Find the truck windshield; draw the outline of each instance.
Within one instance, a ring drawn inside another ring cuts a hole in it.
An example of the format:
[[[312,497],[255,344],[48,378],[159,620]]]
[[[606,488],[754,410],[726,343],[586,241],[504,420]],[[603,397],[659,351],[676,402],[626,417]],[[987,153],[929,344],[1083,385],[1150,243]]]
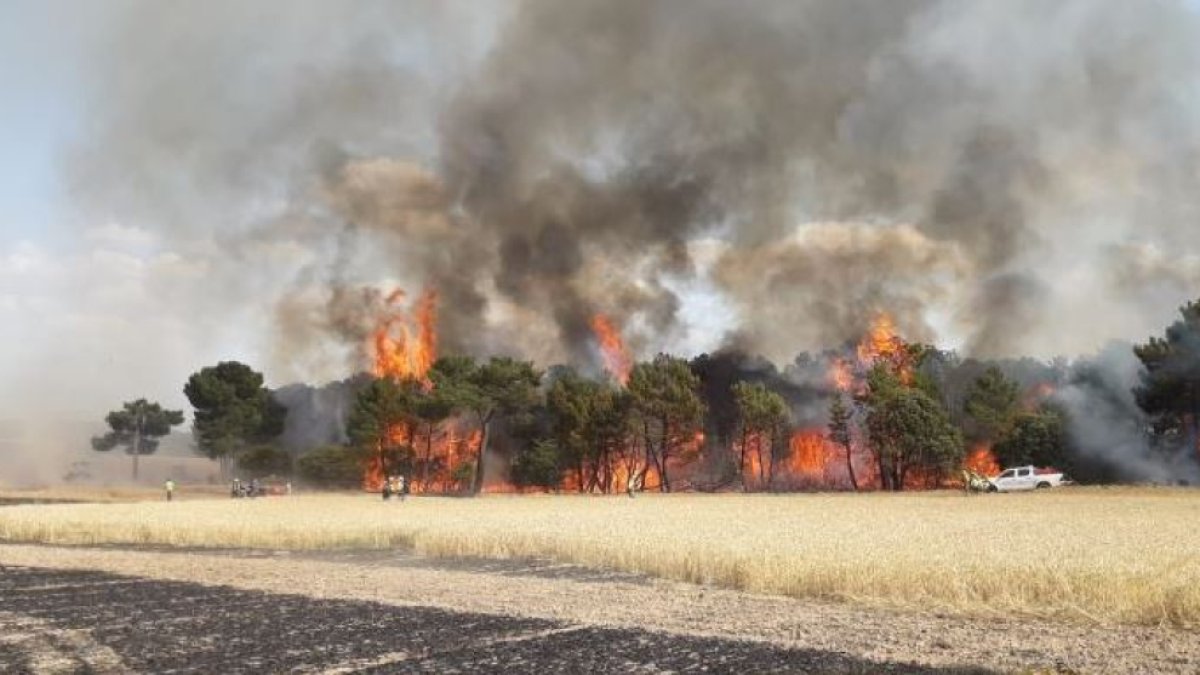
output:
[[[1009,478],[1014,476],[1014,470],[1006,470],[999,475],[999,478]]]

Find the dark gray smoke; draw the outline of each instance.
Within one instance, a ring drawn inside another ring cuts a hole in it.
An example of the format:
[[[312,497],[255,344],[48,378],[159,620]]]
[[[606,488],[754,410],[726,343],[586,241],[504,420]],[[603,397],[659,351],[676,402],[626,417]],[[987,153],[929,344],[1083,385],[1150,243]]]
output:
[[[1112,1],[766,0],[735,3],[713,0],[462,2],[214,2],[182,6],[127,0],[114,4],[91,64],[83,141],[67,162],[71,187],[85,216],[153,232],[163,255],[154,262],[175,312],[205,344],[231,332],[272,379],[336,380],[365,367],[363,348],[393,288],[437,288],[443,351],[515,352],[536,360],[596,367],[590,317],[609,313],[641,356],[684,344],[714,351],[711,399],[721,399],[731,378],[759,379],[786,393],[799,423],[820,423],[827,401],[821,356],[775,369],[802,349],[816,353],[857,339],[877,311],[889,311],[906,339],[955,347],[974,357],[1090,352],[1109,336],[1136,340],[1159,331],[1200,283],[1199,218],[1200,20],[1183,0]],[[1155,479],[1181,471],[1145,446],[1142,421],[1129,396],[1136,365],[1107,351],[1060,391],[1079,447],[1124,477]],[[285,442],[296,448],[341,440],[347,384],[320,389],[290,388],[279,393],[292,412]],[[952,409],[970,381],[945,390]]]
[[[647,1],[637,2],[531,0],[507,3],[211,3],[188,8],[133,1],[121,6],[96,63],[95,115],[72,165],[75,189],[84,208],[159,231],[183,254],[204,257],[211,267],[203,307],[272,305],[271,368],[282,377],[338,377],[362,365],[360,349],[377,299],[391,288],[433,286],[440,292],[442,343],[447,350],[518,352],[543,362],[595,360],[589,317],[607,312],[648,352],[672,347],[697,319],[687,311],[698,283],[730,306],[723,330],[706,338],[711,348],[729,334],[742,347],[780,361],[802,349],[822,349],[855,338],[876,311],[889,310],[908,338],[956,344],[972,355],[1078,352],[1094,348],[1099,337],[1149,334],[1189,292],[1194,275],[1127,264],[1131,244],[1192,254],[1200,200],[1195,171],[1200,142],[1195,103],[1200,60],[1200,21],[1184,1],[955,2],[932,0]],[[1171,305],[1146,313],[1146,291],[1126,282],[1138,274],[1153,274]]]
[[[1142,365],[1133,353],[1131,344],[1112,343],[1094,357],[1082,359],[1073,366],[1065,385],[1056,392],[1053,400],[1063,406],[1068,414],[1072,451],[1079,456],[1079,461],[1093,473],[1092,479],[1151,482],[1169,484],[1184,481],[1193,484],[1200,482],[1200,466],[1193,448],[1153,447],[1148,433],[1150,422],[1134,400],[1133,388],[1138,385]]]
[[[357,393],[367,382],[365,375],[317,387],[301,384],[293,384],[274,390],[272,394],[288,411],[285,428],[278,440],[282,447],[292,453],[297,454],[321,446],[347,443],[346,426]]]

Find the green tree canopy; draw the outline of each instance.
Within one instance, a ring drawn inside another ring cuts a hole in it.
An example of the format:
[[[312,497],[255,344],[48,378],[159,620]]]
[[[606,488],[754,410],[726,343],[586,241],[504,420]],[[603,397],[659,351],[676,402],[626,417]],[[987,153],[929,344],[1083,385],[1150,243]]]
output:
[[[342,446],[333,445],[314,449],[306,453],[297,460],[296,465],[297,472],[301,479],[311,485],[322,487],[350,489],[359,486],[362,480],[362,469],[359,457],[352,449]]]
[[[1151,337],[1146,344],[1134,346],[1135,353],[1145,368],[1135,394],[1137,403],[1151,418],[1155,435],[1169,445],[1188,444],[1192,449],[1198,446],[1198,425],[1200,421],[1200,302],[1190,302],[1180,309],[1181,318],[1167,328],[1163,338]]]
[[[1009,432],[1019,411],[1019,384],[1005,376],[999,368],[991,365],[972,385],[964,401],[964,411],[971,423],[968,432],[972,440],[995,442],[1005,437]]]
[[[844,398],[841,392],[837,392],[831,402],[829,416],[829,439],[844,450],[849,478],[853,489],[858,491],[858,485],[853,465],[852,449],[851,412],[845,403]]]
[[[190,377],[184,388],[184,393],[195,410],[193,428],[199,451],[208,458],[221,460],[223,469],[228,468],[228,461],[247,445],[269,442],[282,432],[287,410],[276,401],[264,384],[263,376],[248,366],[237,362],[222,362],[215,366],[204,368]]]
[[[559,452],[554,439],[540,439],[519,451],[512,465],[512,480],[517,487],[538,487],[548,490],[557,488],[561,480]]]
[[[1028,464],[1066,469],[1070,462],[1066,423],[1062,412],[1049,406],[1045,406],[1036,412],[1019,414],[1016,418],[1009,434],[994,446],[993,451],[1001,466],[1008,467]]]
[[[481,432],[472,478],[471,491],[476,494],[482,491],[485,476],[483,460],[488,448],[493,420],[497,418],[526,412],[538,402],[538,388],[541,376],[531,362],[504,357],[493,357],[480,365],[468,356],[441,357],[432,367],[430,376],[434,386],[456,409],[468,411],[474,415]]]
[[[759,481],[761,485],[770,485],[774,472],[775,461],[780,454],[780,446],[786,447],[786,441],[780,444],[781,430],[786,429],[789,419],[789,408],[782,396],[770,390],[763,383],[752,383],[741,381],[732,386],[738,417],[738,424],[742,440],[739,467],[744,476],[747,446],[752,445],[757,455],[759,470]]]
[[[546,408],[562,468],[569,469],[577,474],[579,491],[600,490],[606,493],[612,489],[615,463],[621,460],[618,455],[628,434],[628,399],[621,390],[606,382],[600,382],[582,377],[572,369],[564,369],[553,382],[547,394]]]
[[[639,418],[647,449],[647,463],[654,462],[661,479],[660,490],[670,492],[668,461],[701,430],[706,407],[699,395],[700,380],[689,367],[687,361],[661,353],[651,362],[640,362],[634,366],[627,387],[633,409]],[[648,467],[642,469],[643,477]]]
[[[269,476],[289,476],[292,471],[292,457],[284,449],[271,445],[259,445],[244,450],[236,457],[236,465],[240,471],[253,478],[261,478]]]
[[[433,438],[440,425],[454,414],[454,402],[445,392],[436,387],[424,388],[415,401],[413,411],[421,433],[413,439],[416,461],[420,475],[419,479],[422,489],[429,490],[431,472],[439,460],[433,456],[434,452]]]
[[[105,452],[121,446],[132,458],[132,478],[137,481],[139,472],[139,456],[152,454],[157,451],[160,439],[170,433],[171,427],[184,423],[183,411],[168,410],[163,408],[157,403],[149,402],[144,398],[133,401],[124,403],[122,409],[110,412],[105,419],[111,431],[92,439],[92,445],[95,450]]]
[[[943,407],[925,392],[919,389],[905,386],[887,369],[876,367],[869,375],[867,426],[872,448],[875,453],[883,488],[889,490],[903,490],[906,478],[915,470],[936,473],[952,469],[962,462],[965,450],[960,431],[951,424]]]
[[[347,421],[347,434],[361,461],[365,462],[369,457],[376,457],[383,475],[390,475],[398,471],[410,473],[416,429],[420,419],[417,414],[418,404],[422,397],[422,385],[415,380],[400,380],[389,376],[373,380],[359,392]]]

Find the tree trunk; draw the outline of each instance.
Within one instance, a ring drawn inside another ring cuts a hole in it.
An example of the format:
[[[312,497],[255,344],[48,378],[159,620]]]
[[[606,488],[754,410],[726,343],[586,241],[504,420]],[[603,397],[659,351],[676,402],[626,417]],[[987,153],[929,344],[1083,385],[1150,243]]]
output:
[[[141,422],[139,418],[138,425],[134,432],[132,463],[132,480],[136,483],[139,478],[139,459],[141,454],[142,442]]]
[[[747,489],[745,474],[745,461],[747,449],[748,435],[746,426],[743,422],[742,429],[742,433],[739,463],[739,475],[744,491]]]
[[[763,454],[763,441],[762,434],[760,431],[755,437],[755,453],[758,458],[759,470],[759,490],[765,489],[766,483],[766,463]]]
[[[785,449],[789,441],[787,437],[782,438],[778,435],[774,435],[771,440],[771,444],[769,448],[769,463],[767,476],[768,490],[773,491],[775,471],[778,463],[777,458],[778,453],[775,450],[777,442],[783,442]]]
[[[858,491],[858,487],[856,477],[854,471],[852,457],[851,444],[848,443],[844,445],[846,455],[846,459],[849,477],[854,491]]]
[[[613,468],[612,458],[611,454],[606,447],[602,444],[600,450],[598,464],[599,470],[602,470],[602,476],[600,488],[602,494],[609,494],[612,488]]]
[[[656,467],[658,466],[655,447],[650,429],[648,420],[643,422],[644,458],[643,467],[639,474],[640,479],[638,489],[645,490],[645,479],[652,464]]]
[[[427,429],[425,454],[422,469],[421,486],[422,492],[430,492],[429,481],[430,465],[432,461],[432,439],[436,425],[432,422],[427,422]]]
[[[478,447],[475,472],[473,478],[472,493],[476,495],[481,494],[484,483],[484,459],[489,439],[492,414],[490,413],[485,416],[481,416],[480,420],[481,426],[481,438]]]
[[[1185,424],[1188,447],[1197,458],[1200,458],[1200,425],[1198,425],[1198,413],[1200,413],[1200,403],[1198,403],[1195,387],[1190,387],[1190,402],[1191,414],[1185,417]]]
[[[665,417],[662,420],[662,442],[660,450],[660,456],[661,460],[659,468],[660,474],[660,491],[666,493],[671,492],[671,488],[668,473],[668,462],[671,449],[671,431],[669,418]]]

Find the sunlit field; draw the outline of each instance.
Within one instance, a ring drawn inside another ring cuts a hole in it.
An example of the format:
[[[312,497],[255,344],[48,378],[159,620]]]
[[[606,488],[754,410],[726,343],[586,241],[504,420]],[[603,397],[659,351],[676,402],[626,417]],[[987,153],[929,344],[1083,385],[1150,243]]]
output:
[[[162,487],[139,487],[131,486],[103,487],[82,485],[84,486],[50,486],[34,488],[0,488],[0,504],[90,502],[116,502],[155,501],[163,499],[164,491]],[[188,490],[177,495],[177,499],[210,499],[228,494],[228,488],[221,486],[204,485],[202,486],[189,486]]]
[[[624,497],[538,496],[490,496],[477,499],[411,498],[403,504],[368,495],[312,495],[262,499],[112,504],[25,505],[0,508],[0,539],[17,542],[293,549],[405,547],[431,556],[540,557],[765,593],[974,614],[1031,615],[1090,621],[1199,626],[1200,615],[1200,492],[1170,489],[1067,489],[1026,494],[965,496],[960,493],[785,495],[684,495]]]

